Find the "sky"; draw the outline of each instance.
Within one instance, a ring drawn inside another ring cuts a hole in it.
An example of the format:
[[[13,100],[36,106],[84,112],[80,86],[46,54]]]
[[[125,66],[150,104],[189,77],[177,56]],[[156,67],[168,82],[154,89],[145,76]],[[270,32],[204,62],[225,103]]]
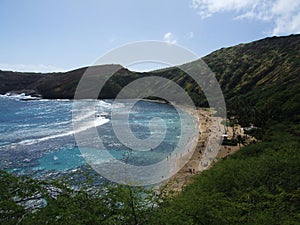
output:
[[[179,45],[188,49],[200,57],[204,56],[218,49],[252,41],[271,36],[280,36],[300,33],[300,0],[165,0],[82,0],[0,0],[0,69],[17,71],[44,72],[65,71],[93,64],[96,60],[107,52],[120,46],[137,41],[156,40]]]

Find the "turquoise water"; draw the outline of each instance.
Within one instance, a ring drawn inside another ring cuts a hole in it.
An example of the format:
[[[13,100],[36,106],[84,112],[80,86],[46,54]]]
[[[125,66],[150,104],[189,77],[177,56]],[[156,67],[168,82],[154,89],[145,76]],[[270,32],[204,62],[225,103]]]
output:
[[[87,164],[74,138],[74,132],[81,132],[78,130],[74,130],[72,126],[72,107],[73,101],[50,100],[22,101],[16,97],[0,96],[0,165],[0,169],[4,169],[19,174],[23,174],[36,176],[43,175],[54,172],[60,173],[78,169]],[[139,101],[132,109],[129,114],[129,119],[130,129],[137,138],[141,139],[145,139],[151,135],[149,125],[152,118],[158,117],[164,120],[167,129],[163,141],[154,149],[150,151],[133,151],[120,142],[116,136],[112,127],[111,118],[112,100],[98,100],[95,106],[95,113],[97,121],[96,128],[99,136],[102,140],[104,146],[114,158],[135,165],[150,165],[165,159],[173,151],[179,140],[182,124],[191,127],[190,132],[183,134],[188,136],[195,132],[193,123],[185,124],[185,120],[190,122],[191,116],[185,112],[181,120],[177,111],[170,105],[144,101]],[[125,106],[131,102],[129,100],[120,102],[114,106],[117,113],[124,113]],[[96,143],[93,137],[86,137],[87,148],[94,152]],[[128,121],[118,121],[118,123],[125,123]],[[160,127],[159,123],[157,126],[159,132]],[[86,130],[91,129],[87,126]]]
[[[71,148],[62,147],[62,148],[57,151],[52,152],[44,155],[40,158],[38,160],[40,167],[44,170],[56,170],[61,171],[70,170],[78,167],[85,163],[84,159],[81,155],[81,153],[79,149],[75,147]]]

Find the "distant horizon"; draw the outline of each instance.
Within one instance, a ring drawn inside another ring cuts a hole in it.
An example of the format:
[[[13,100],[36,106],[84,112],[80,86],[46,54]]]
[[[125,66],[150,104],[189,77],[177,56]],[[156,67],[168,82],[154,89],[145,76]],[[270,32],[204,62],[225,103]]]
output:
[[[44,74],[49,73],[62,73],[69,72],[75,70],[89,67],[94,66],[101,66],[99,65],[84,65],[75,68],[71,68],[66,70],[48,71],[30,71],[19,69],[21,70],[14,70],[7,68],[0,67],[0,71],[11,72],[30,73],[40,73]],[[127,69],[133,72],[149,72],[157,70],[164,69],[171,67],[172,65],[159,66],[162,64],[159,64],[155,65],[154,66],[150,68],[149,69],[147,65],[143,65],[143,62],[141,66],[137,65],[131,66],[126,66],[120,65],[122,66],[126,69]],[[111,65],[109,64],[102,64],[105,65]]]
[[[49,71],[45,70],[38,71],[39,70],[33,71],[26,69],[30,66],[22,64],[18,65],[20,67],[14,68],[16,69],[11,69],[10,65],[0,64],[0,70],[3,71],[13,72],[32,73],[63,73],[83,68],[94,66],[95,65],[82,65],[77,67],[65,69],[60,69],[62,70],[56,69],[52,70],[49,67]],[[174,66],[175,65],[163,65],[163,63],[154,63],[144,62],[140,63],[138,62],[128,66],[120,65],[123,67],[131,71],[136,72],[149,72],[157,70],[164,69]],[[210,54],[223,48],[228,48],[242,44],[247,44],[253,42],[262,40],[268,38],[278,37],[278,38],[282,37],[286,37],[294,35],[300,35],[300,34],[293,34],[277,36],[268,36],[261,39],[257,39],[250,42],[244,43],[239,43],[235,45],[230,46],[222,47],[211,52],[204,56],[199,57],[199,60],[200,59]],[[44,69],[47,69],[47,67],[44,67]],[[185,63],[189,63],[187,62],[182,62]],[[106,64],[104,65],[108,65],[110,64]],[[43,65],[40,66],[43,67]]]
[[[267,0],[262,2],[250,0],[210,0],[189,0],[176,2],[169,0],[162,1],[154,0],[149,2],[133,0],[127,0],[118,2],[112,1],[102,1],[88,0],[83,2],[63,0],[58,2],[49,0],[39,1],[30,0],[26,1],[0,1],[0,25],[1,29],[0,44],[0,68],[5,70],[43,72],[67,71],[84,66],[92,65],[97,59],[110,50],[123,45],[139,41],[152,40],[163,41],[170,44],[177,44],[194,52],[199,58],[223,47],[229,47],[242,43],[246,43],[272,36],[281,36],[300,33],[300,2],[292,0]]]

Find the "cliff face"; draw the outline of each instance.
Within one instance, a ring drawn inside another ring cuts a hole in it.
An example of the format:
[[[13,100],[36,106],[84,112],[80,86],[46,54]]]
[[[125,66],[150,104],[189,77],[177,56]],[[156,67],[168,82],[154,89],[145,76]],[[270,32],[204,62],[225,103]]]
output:
[[[300,69],[300,35],[292,35],[285,37],[276,37],[268,38],[247,44],[241,44],[233,47],[220,49],[204,57],[203,59],[215,74],[223,91],[226,101],[231,110],[232,115],[237,113],[242,114],[242,109],[248,113],[252,110],[254,114],[265,114],[270,117],[281,115],[299,120],[300,98],[300,81],[299,77]],[[24,73],[4,71],[0,71],[0,94],[11,92],[22,92],[37,93],[41,95],[45,98],[53,99],[58,98],[73,98],[78,84],[83,74],[86,72],[87,68],[83,68],[63,73],[50,73],[46,74],[36,73]],[[201,88],[186,74],[181,70],[175,67],[165,69],[146,73],[139,73],[127,70],[119,65],[107,65],[94,67],[96,72],[104,75],[108,75],[109,71],[117,71],[106,83],[98,98],[115,98],[119,91],[126,85],[138,78],[149,76],[160,76],[174,81],[187,91],[198,106],[208,106],[205,97],[202,93]],[[192,67],[196,65],[197,61],[185,65],[186,68]]]

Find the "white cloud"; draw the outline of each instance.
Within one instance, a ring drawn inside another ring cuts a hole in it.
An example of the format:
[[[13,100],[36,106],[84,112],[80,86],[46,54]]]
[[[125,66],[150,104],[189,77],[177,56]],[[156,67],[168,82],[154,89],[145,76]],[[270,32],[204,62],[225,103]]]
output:
[[[163,38],[165,42],[169,43],[170,44],[176,44],[177,42],[176,37],[170,32],[166,32],[168,33],[164,34],[164,38]]]
[[[235,12],[235,19],[252,19],[271,22],[275,25],[270,32],[273,35],[280,35],[300,32],[300,0],[192,0],[192,6],[198,13],[202,19],[209,17],[216,13],[223,12]]]
[[[12,71],[23,72],[62,72],[66,71],[64,69],[52,66],[40,64],[36,65],[28,64],[1,64],[0,62],[0,70]]]

